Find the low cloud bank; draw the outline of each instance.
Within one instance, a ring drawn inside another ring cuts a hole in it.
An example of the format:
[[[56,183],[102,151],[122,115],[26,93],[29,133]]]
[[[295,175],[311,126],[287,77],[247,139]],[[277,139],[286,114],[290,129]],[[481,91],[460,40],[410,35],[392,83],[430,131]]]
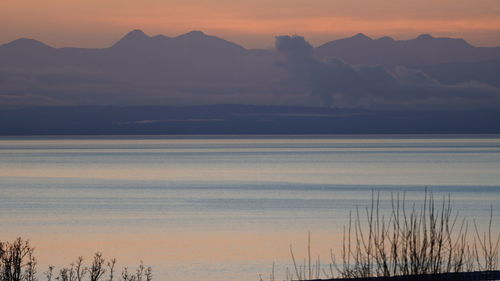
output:
[[[498,107],[500,103],[500,90],[484,83],[472,82],[453,85],[448,85],[440,83],[421,71],[400,66],[390,69],[380,66],[354,66],[337,59],[332,59],[325,61],[317,59],[314,55],[314,48],[301,36],[277,36],[276,41],[276,48],[285,58],[282,65],[290,74],[288,83],[294,88],[320,98],[325,106],[340,107],[381,109],[408,108],[412,109],[433,108],[459,109],[485,107]]]

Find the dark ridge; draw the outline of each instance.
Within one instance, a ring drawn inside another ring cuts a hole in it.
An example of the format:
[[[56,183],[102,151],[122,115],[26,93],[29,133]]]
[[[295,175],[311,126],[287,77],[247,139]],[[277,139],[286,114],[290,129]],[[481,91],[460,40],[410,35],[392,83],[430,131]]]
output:
[[[146,134],[150,135],[173,134],[377,134],[500,134],[500,110],[454,111],[376,111],[345,109],[299,107],[242,105],[214,105],[208,106],[174,107],[148,106],[111,107],[107,106],[55,107],[39,107],[4,110],[0,110],[0,135],[83,135],[87,134],[104,135],[133,135]]]
[[[25,38],[20,38],[15,40],[0,46],[0,47],[5,48],[10,48],[15,49],[13,48],[22,49],[31,49],[42,48],[49,49],[53,48],[39,41],[33,39]]]

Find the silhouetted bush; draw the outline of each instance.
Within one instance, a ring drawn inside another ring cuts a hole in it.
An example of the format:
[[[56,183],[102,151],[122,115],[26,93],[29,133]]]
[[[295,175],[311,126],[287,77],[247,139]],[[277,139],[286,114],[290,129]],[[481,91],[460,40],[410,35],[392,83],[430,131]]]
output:
[[[85,265],[83,257],[78,257],[76,261],[72,263],[67,267],[63,267],[58,271],[54,271],[56,267],[50,266],[44,273],[44,279],[48,281],[58,280],[59,281],[152,281],[153,276],[151,267],[145,267],[141,262],[134,274],[130,274],[127,268],[123,269],[121,275],[116,278],[115,266],[117,261],[114,258],[107,261],[100,252],[96,252],[89,267]],[[30,245],[28,240],[24,240],[18,237],[14,242],[0,242],[0,281],[39,281],[39,276],[37,276],[37,261],[33,254],[35,249]]]
[[[28,241],[23,241],[20,237],[13,242],[0,242],[0,280],[5,281],[36,281],[36,267],[37,261],[33,255],[34,249],[30,246]]]
[[[308,243],[308,256],[302,264],[298,264],[290,245],[290,252],[293,264],[293,272],[286,269],[286,280],[304,280],[319,279],[321,275],[329,279],[338,277],[345,278],[389,277],[393,276],[428,275],[457,272],[486,271],[498,270],[499,256],[500,233],[495,235],[492,230],[493,212],[491,208],[488,227],[482,234],[474,220],[475,235],[471,240],[468,235],[469,229],[468,221],[464,218],[460,219],[458,213],[453,212],[450,197],[446,198],[437,204],[432,193],[426,192],[421,207],[414,204],[408,207],[404,195],[397,195],[391,199],[391,208],[389,213],[382,214],[380,210],[380,195],[373,193],[371,204],[363,210],[356,208],[354,212],[350,212],[348,225],[344,226],[343,243],[340,253],[341,263],[338,263],[331,250],[331,261],[328,265],[326,270],[321,268],[321,262],[319,256],[316,261],[312,263],[310,249],[310,235]],[[274,280],[273,272],[270,280]]]

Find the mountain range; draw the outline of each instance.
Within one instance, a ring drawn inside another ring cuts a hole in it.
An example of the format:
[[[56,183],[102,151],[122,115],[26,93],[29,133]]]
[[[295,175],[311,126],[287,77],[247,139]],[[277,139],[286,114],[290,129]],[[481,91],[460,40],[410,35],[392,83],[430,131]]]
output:
[[[500,59],[500,47],[491,48],[487,47],[474,47],[463,39],[447,38],[435,38],[428,34],[423,34],[414,39],[406,40],[395,40],[390,37],[383,37],[376,39],[372,39],[361,33],[352,37],[328,42],[320,46],[315,50],[319,57],[334,57],[339,58],[351,64],[365,64],[395,66],[399,65],[406,66],[417,66],[457,62],[472,62],[496,59]]]
[[[395,40],[389,37],[373,39],[361,34],[348,38],[331,41],[314,48],[302,37],[278,36],[275,49],[249,49],[217,37],[194,31],[176,37],[150,36],[139,30],[133,30],[108,48],[93,49],[79,48],[54,48],[36,40],[22,38],[0,46],[0,107],[105,105],[118,106],[143,105],[183,106],[217,104],[243,104],[270,105],[376,109],[471,109],[500,107],[500,48],[474,47],[462,39],[435,38],[430,35],[422,35],[410,40]]]

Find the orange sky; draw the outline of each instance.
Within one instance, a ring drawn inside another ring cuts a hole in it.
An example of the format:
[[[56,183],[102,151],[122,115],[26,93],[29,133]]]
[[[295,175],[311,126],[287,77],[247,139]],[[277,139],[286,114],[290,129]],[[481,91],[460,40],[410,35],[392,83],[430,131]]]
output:
[[[248,47],[267,47],[273,44],[274,36],[280,34],[301,34],[315,44],[361,32],[373,37],[389,35],[399,39],[410,38],[422,33],[431,33],[436,36],[463,37],[475,45],[490,46],[500,45],[500,0],[494,0],[234,0],[42,0],[1,0],[0,5],[0,44],[22,37],[34,38],[56,46],[107,47],[129,30],[139,28],[151,35],[162,34],[173,36],[193,30],[198,30],[230,40]]]

